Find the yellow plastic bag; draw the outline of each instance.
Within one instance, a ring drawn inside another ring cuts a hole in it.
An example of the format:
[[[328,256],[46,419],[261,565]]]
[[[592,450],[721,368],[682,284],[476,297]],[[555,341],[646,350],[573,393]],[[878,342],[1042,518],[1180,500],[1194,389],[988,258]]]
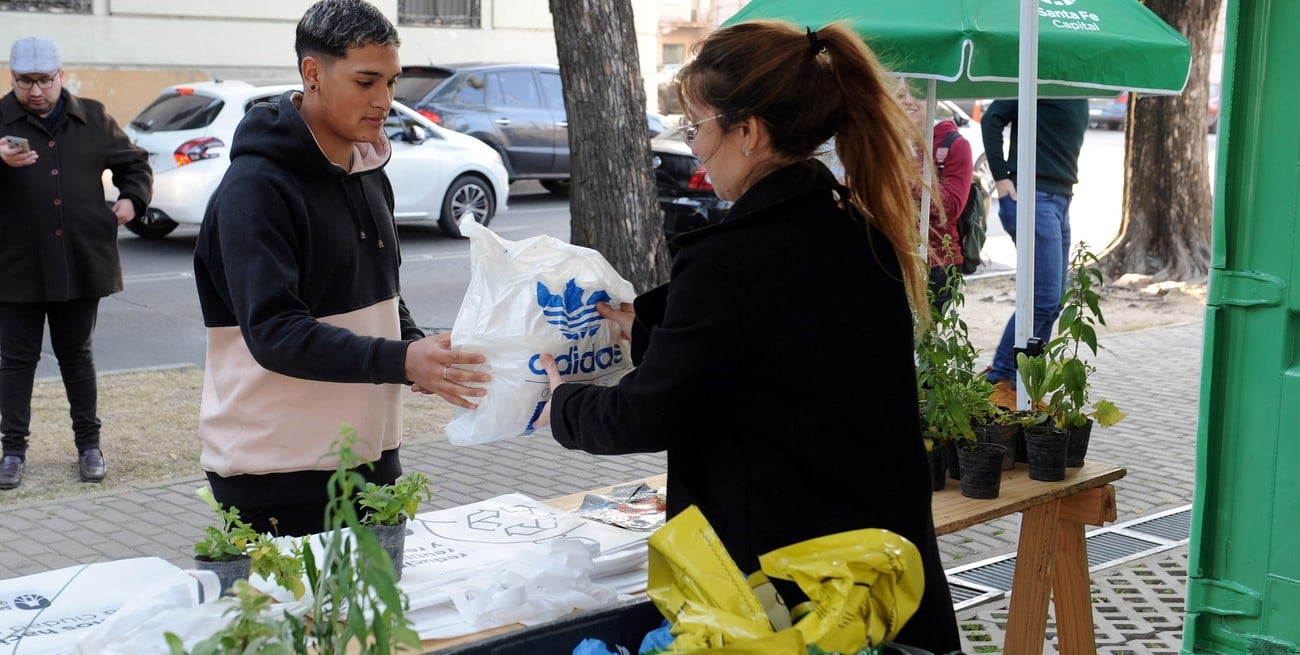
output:
[[[759,556],[761,568],[769,577],[794,581],[810,599],[810,611],[794,625],[808,643],[830,653],[852,653],[866,646],[877,646],[893,639],[919,607],[924,585],[923,565],[919,551],[910,541],[890,531],[878,529],[861,529],[810,539]]]
[[[651,535],[647,593],[671,624],[675,639],[669,653],[707,652],[732,655],[804,655],[811,644],[828,653],[855,653],[865,647],[879,645],[893,638],[918,607],[924,581],[920,552],[907,539],[888,531],[872,529],[856,530],[804,541],[759,556],[764,575],[795,582],[809,597],[809,612],[791,628],[775,631],[771,617],[778,617],[784,608],[766,607],[750,587],[760,576],[747,580],[728,555],[719,538],[697,508],[691,506]]]

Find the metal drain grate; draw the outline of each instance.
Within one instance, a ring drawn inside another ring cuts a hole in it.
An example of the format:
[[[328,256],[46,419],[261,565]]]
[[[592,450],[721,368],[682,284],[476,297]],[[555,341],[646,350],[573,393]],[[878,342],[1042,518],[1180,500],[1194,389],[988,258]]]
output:
[[[1102,564],[1128,558],[1134,555],[1164,545],[1159,542],[1145,540],[1114,532],[1099,532],[1086,538],[1089,569]]]
[[[1171,548],[1177,543],[1185,543],[1190,536],[1191,505],[1148,518],[1139,519],[1096,530],[1086,536],[1089,570],[1096,570]],[[1004,597],[1011,589],[1014,578],[1016,555],[1005,555],[947,571],[954,604],[957,609],[963,609]],[[971,585],[985,590],[970,589]]]
[[[975,589],[958,584],[954,584],[950,581],[949,589],[954,605],[961,608],[962,604],[990,593],[983,590]]]
[[[1190,538],[1191,506],[1173,513],[1148,520],[1135,523],[1126,526],[1127,530],[1151,535],[1172,541],[1182,541]]]
[[[1002,559],[955,573],[950,573],[948,577],[1007,592],[1011,590],[1014,573],[1016,557]]]

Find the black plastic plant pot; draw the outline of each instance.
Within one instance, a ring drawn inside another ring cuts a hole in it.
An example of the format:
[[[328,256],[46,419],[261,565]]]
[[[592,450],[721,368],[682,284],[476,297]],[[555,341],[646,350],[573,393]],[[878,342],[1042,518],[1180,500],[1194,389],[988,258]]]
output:
[[[1015,437],[1015,451],[1014,458],[1015,462],[1024,463],[1028,462],[1027,450],[1024,437],[1024,425],[1020,422],[1024,419],[1034,415],[1034,412],[1027,410],[1017,410],[1012,412],[1012,416],[1017,422],[1017,427]]]
[[[404,546],[406,534],[406,521],[404,520],[398,525],[376,525],[368,526],[375,535],[380,544],[385,550],[392,561],[396,579],[400,580],[402,575]]]
[[[250,577],[251,559],[248,555],[243,555],[230,560],[217,561],[195,556],[195,569],[200,570],[206,570],[214,572],[217,576],[220,584],[220,594],[225,596],[237,580],[246,580]]]
[[[1065,466],[1069,435],[1067,430],[1047,425],[1038,425],[1025,428],[1025,436],[1028,453],[1028,475],[1030,479],[1041,481],[1059,481],[1065,478]]]
[[[1069,428],[1069,433],[1066,458],[1066,468],[1072,468],[1082,467],[1085,461],[1090,439],[1090,435],[1093,427],[1093,420],[1088,418],[1084,425]]]
[[[976,434],[977,442],[992,443],[1003,445],[1007,449],[1002,462],[1002,470],[1006,471],[1014,469],[1016,450],[1016,438],[1019,427],[1016,423],[1007,425],[975,425],[971,427]]]
[[[948,462],[947,461],[947,449],[946,444],[938,442],[934,442],[931,450],[927,452],[932,490],[937,491],[943,490],[946,486]]]
[[[947,440],[943,447],[945,451],[948,471],[948,477],[953,480],[960,480],[961,478],[958,454],[958,444],[960,440]]]
[[[1002,462],[1007,450],[1005,446],[998,444],[977,442],[972,444],[964,444],[958,447],[957,451],[961,472],[961,492],[964,497],[979,499],[990,499],[998,497],[1000,490],[1000,483],[1002,475]]]

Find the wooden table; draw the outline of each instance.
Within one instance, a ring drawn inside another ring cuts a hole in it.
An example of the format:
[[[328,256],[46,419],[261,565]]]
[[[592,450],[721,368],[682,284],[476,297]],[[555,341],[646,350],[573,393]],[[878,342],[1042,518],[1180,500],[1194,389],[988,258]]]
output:
[[[1114,481],[1127,474],[1124,468],[1098,462],[1087,462],[1083,467],[1067,469],[1065,481],[1042,482],[1029,479],[1024,463],[1003,474],[999,497],[987,500],[964,498],[957,481],[949,481],[947,488],[934,494],[932,509],[937,534],[943,535],[1018,512],[1023,514],[1003,652],[1009,655],[1042,655],[1049,599],[1055,602],[1058,641],[1062,655],[1079,655],[1096,653],[1085,537],[1085,525],[1099,526],[1115,520],[1117,515]],[[470,642],[520,628],[509,626],[455,639],[425,641],[426,649],[432,650]],[[614,487],[605,487],[548,500],[548,504],[568,512],[577,508],[588,493],[606,494]],[[644,483],[656,488],[665,486],[665,474],[644,479]]]

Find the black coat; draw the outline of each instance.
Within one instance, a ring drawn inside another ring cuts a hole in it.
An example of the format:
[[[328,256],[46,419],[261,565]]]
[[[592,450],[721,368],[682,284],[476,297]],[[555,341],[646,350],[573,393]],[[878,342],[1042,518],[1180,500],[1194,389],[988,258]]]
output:
[[[122,196],[131,199],[139,215],[151,199],[152,175],[146,151],[132,144],[98,101],[77,98],[65,90],[60,94],[65,107],[52,132],[39,118],[24,109],[12,92],[0,99],[0,134],[25,137],[40,157],[34,165],[15,168],[0,163],[0,258],[0,302],[54,302],[105,297],[122,289],[122,275],[117,242],[118,222],[106,197],[102,177],[104,170],[113,170],[113,181]]]
[[[820,163],[811,162],[785,167],[758,182],[735,204],[724,223],[679,235],[670,283],[638,297],[632,351],[637,367],[611,388],[564,383],[555,393],[551,413],[554,438],[567,448],[607,455],[667,450],[669,515],[697,504],[743,572],[758,570],[758,555],[809,538],[861,528],[885,528],[905,536],[919,547],[926,564],[926,591],[921,608],[897,641],[943,653],[959,647],[953,610],[934,535],[927,461],[920,433],[913,352],[912,320],[897,260],[882,234],[868,230],[841,200],[844,192]],[[791,606],[804,599],[790,585],[781,590]]]

